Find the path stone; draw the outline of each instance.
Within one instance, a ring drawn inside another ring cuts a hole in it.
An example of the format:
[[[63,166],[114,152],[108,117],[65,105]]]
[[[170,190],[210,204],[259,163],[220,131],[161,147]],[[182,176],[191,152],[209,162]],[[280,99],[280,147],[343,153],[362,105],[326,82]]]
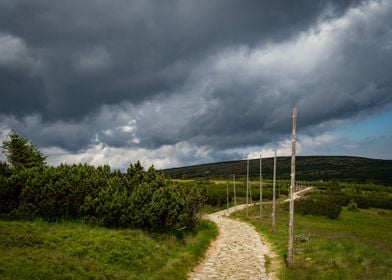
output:
[[[267,251],[267,249],[261,240],[259,235],[254,228],[246,223],[234,220],[228,218],[229,214],[235,211],[244,209],[247,205],[241,205],[234,207],[208,215],[206,218],[216,223],[219,229],[219,235],[217,239],[208,251],[206,259],[197,267],[193,271],[188,278],[193,280],[216,279],[268,279],[265,271],[264,260],[264,255]]]

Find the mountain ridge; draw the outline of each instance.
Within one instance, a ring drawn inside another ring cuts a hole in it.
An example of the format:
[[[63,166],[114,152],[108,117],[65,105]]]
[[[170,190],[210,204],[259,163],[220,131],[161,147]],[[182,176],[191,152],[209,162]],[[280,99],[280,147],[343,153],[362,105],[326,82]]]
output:
[[[373,183],[387,185],[392,185],[392,160],[374,159],[362,157],[346,156],[296,156],[296,180],[339,180],[360,183]],[[234,173],[238,177],[242,177],[246,176],[246,168],[247,160],[235,160],[231,161],[219,162],[171,168],[160,170],[173,179],[194,179],[231,178]],[[281,179],[290,179],[291,165],[291,157],[277,157],[277,177]],[[268,179],[272,178],[273,166],[273,157],[262,158],[263,173],[263,177]],[[259,178],[260,166],[260,159],[249,159],[249,172],[251,178]]]

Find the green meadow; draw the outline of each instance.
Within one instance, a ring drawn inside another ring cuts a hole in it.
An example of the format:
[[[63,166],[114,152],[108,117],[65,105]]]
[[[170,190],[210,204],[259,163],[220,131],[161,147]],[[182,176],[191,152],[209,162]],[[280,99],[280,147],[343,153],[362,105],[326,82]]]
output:
[[[277,206],[275,231],[272,227],[271,217],[272,209],[271,204],[265,204],[263,208],[262,222],[260,222],[259,211],[259,206],[252,207],[249,211],[249,215],[246,219],[245,211],[237,212],[234,217],[244,220],[254,225],[257,230],[271,243],[273,249],[278,255],[277,261],[280,267],[278,275],[280,279],[392,279],[392,211],[372,208],[353,211],[344,208],[337,219],[332,219],[322,216],[303,215],[295,214],[295,234],[296,238],[294,250],[294,265],[290,268],[286,266],[286,258],[288,242],[288,218],[289,214],[287,208],[281,205]]]
[[[54,223],[49,223],[41,220],[31,221],[0,221],[0,279],[184,279],[193,266],[199,262],[210,243],[217,236],[217,229],[214,224],[203,220],[196,228],[190,231],[173,231],[165,233],[150,233],[145,231],[132,229],[112,229],[91,226],[76,222],[67,221]]]

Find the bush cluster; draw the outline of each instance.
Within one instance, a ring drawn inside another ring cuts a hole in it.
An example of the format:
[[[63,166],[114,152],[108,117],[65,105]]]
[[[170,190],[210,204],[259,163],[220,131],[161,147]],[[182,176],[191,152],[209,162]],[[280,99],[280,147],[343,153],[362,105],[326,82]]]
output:
[[[48,167],[45,162],[46,157],[32,144],[15,133],[11,132],[8,140],[3,142],[3,150],[9,164],[0,161],[0,214],[2,218],[11,219],[32,219],[39,217],[49,221],[64,219],[84,219],[97,224],[110,227],[135,227],[159,231],[177,228],[190,228],[195,226],[198,220],[198,211],[202,206],[205,200],[204,193],[196,188],[185,188],[177,186],[152,167],[145,171],[139,162],[130,165],[126,173],[118,171],[112,171],[108,165],[97,167],[86,165],[67,165],[63,164],[57,167]]]
[[[383,196],[373,195],[355,195],[349,196],[351,195],[346,195],[346,200],[350,199],[357,203],[358,207],[359,208],[364,209],[373,208],[392,209],[392,198]]]
[[[312,194],[312,197],[322,198],[325,196],[334,196],[336,200],[339,200],[344,206],[348,206],[351,201],[357,204],[357,207],[361,209],[375,208],[388,209],[392,209],[392,198],[389,196],[382,196],[378,194],[353,194],[340,191],[330,193],[324,194],[325,193],[317,194]]]
[[[193,188],[198,190],[205,198],[205,204],[213,206],[222,206],[227,204],[227,189],[226,185],[221,184],[217,184],[204,180],[200,180],[191,183],[189,182],[177,182],[177,186],[186,189],[191,189]],[[229,195],[228,193],[229,202],[232,202],[233,198],[233,194],[229,188]]]
[[[122,227],[127,226],[146,228],[156,230],[184,227],[194,227],[198,219],[197,212],[202,206],[205,200],[202,192],[195,188],[184,188],[174,185],[161,174],[157,172],[152,167],[145,173],[139,163],[132,166],[132,164],[124,176],[117,176],[108,180],[108,184],[98,193],[94,195],[88,195],[82,209],[88,219],[95,221],[106,226]]]
[[[342,191],[335,191],[328,193],[319,193],[311,194],[301,199],[296,202],[296,211],[304,215],[308,214],[317,215],[324,215],[332,218],[339,215],[341,207],[346,205],[350,209],[354,209],[358,208],[362,209],[375,208],[388,209],[392,209],[392,199],[387,196],[372,195],[360,194],[349,194]]]
[[[341,200],[336,198],[335,196],[328,196],[324,195],[326,196],[315,198],[317,197],[307,196],[296,201],[295,204],[295,211],[303,215],[307,215],[326,216],[331,219],[336,219],[339,215],[342,209],[343,204]]]
[[[156,230],[162,230],[185,227],[193,227],[198,220],[197,213],[205,201],[204,193],[194,188],[183,188],[175,185],[152,167],[145,171],[138,161],[135,165],[130,165],[127,172],[111,171],[109,166],[95,167],[87,165],[61,165],[57,167],[38,167],[16,170],[3,163],[0,166],[0,212],[3,218],[14,219],[32,219],[39,217],[49,221],[64,219],[85,219],[91,222],[110,227],[135,227]]]
[[[317,189],[322,193],[319,195],[333,195],[337,197],[342,201],[345,206],[348,206],[350,202],[357,204],[358,208],[365,209],[369,208],[373,208],[392,209],[392,199],[391,195],[392,191],[392,187],[390,186],[379,185],[369,184],[360,184],[345,182],[329,181],[331,182],[316,183]]]
[[[213,206],[223,206],[227,204],[227,197],[228,195],[229,203],[232,202],[234,196],[233,195],[231,191],[227,196],[227,191],[226,186],[223,187],[216,185],[213,186],[209,186],[206,190],[207,197],[206,202],[206,204]]]

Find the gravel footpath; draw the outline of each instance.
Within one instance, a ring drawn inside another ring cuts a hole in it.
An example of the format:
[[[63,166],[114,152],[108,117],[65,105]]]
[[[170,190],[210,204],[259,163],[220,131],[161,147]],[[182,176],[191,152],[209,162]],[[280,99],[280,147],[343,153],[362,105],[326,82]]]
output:
[[[265,269],[264,262],[264,255],[268,252],[268,248],[262,242],[259,235],[254,228],[246,223],[234,220],[228,218],[229,214],[235,211],[244,209],[247,205],[239,205],[228,210],[220,211],[206,216],[206,218],[216,223],[219,229],[219,236],[209,249],[203,262],[191,272],[188,278],[192,280],[215,279],[268,279]]]

